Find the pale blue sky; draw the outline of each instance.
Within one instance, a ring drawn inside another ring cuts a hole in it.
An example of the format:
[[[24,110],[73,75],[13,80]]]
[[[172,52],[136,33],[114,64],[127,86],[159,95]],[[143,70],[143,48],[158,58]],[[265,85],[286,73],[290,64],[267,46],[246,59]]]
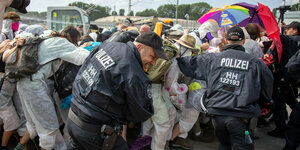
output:
[[[67,6],[69,2],[70,3],[72,2],[81,1],[87,3],[92,3],[97,4],[103,6],[108,6],[112,8],[113,11],[114,7],[115,4],[116,8],[116,11],[119,12],[119,9],[123,8],[127,12],[124,14],[127,14],[129,0],[31,0],[31,4],[28,6],[28,10],[31,11],[47,11],[47,7],[50,6]],[[179,0],[179,4],[187,4],[201,2],[206,2],[209,4],[214,7],[220,7],[224,5],[229,5],[240,2],[245,2],[253,4],[257,4],[257,2],[259,2],[270,7],[270,9],[283,5],[283,0],[243,0],[245,1],[237,0]],[[156,10],[160,5],[167,4],[176,4],[176,0],[131,0],[133,5],[132,8],[133,12],[141,11],[147,8],[151,8]],[[286,0],[286,5],[291,4],[293,4],[299,2],[299,0]]]

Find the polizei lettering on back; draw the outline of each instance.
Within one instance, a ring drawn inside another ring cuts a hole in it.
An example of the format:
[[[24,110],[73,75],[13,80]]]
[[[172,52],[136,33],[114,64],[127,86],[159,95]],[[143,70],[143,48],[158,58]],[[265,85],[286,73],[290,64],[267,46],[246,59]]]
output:
[[[100,49],[95,56],[97,59],[102,65],[105,69],[109,68],[110,67],[115,64],[115,63],[111,57],[104,51],[102,50],[104,49]]]
[[[249,61],[237,59],[229,58],[222,58],[220,64],[221,67],[233,68],[237,69],[248,70],[249,65]]]

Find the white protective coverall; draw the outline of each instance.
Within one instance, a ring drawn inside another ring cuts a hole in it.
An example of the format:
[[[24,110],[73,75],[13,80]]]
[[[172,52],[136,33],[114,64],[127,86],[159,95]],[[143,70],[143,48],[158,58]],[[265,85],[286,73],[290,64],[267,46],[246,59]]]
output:
[[[25,125],[26,121],[23,110],[18,93],[16,87],[16,81],[13,79],[5,79],[2,86],[0,93],[0,125],[2,121],[4,124],[4,130],[7,131],[17,130],[19,135],[22,136],[24,135],[26,129]],[[2,74],[1,72],[0,75]]]
[[[164,150],[167,139],[168,141],[171,137],[171,133],[170,130],[172,130],[176,116],[176,110],[172,103],[171,103],[169,99],[164,99],[163,97],[162,90],[163,86],[160,84],[152,84],[151,92],[152,94],[154,113],[154,115],[149,119],[143,123],[143,133],[144,135],[148,135],[152,137],[151,148],[153,150]]]
[[[1,44],[4,40],[8,39],[13,40],[14,36],[13,38],[13,33],[11,25],[12,24],[12,20],[10,19],[4,19],[3,22],[2,29],[2,33],[0,35],[0,42]]]
[[[178,121],[179,123],[179,125],[180,133],[178,137],[180,137],[186,139],[188,135],[188,133],[192,128],[197,120],[199,115],[199,113],[188,101],[188,97],[187,100],[185,107],[181,111],[177,111],[177,117],[176,115],[175,125]],[[182,83],[188,85],[190,85],[191,84],[193,79],[189,77],[184,76],[180,70],[181,78],[179,78],[178,83]],[[188,56],[192,56],[192,53],[190,49],[180,57],[183,57]],[[182,54],[183,50],[179,50],[181,56]],[[179,49],[185,46],[180,46],[182,47],[178,47]],[[179,46],[179,44],[176,44],[176,46]],[[172,131],[173,130],[169,131],[172,132]]]
[[[82,48],[78,48],[64,38],[55,37],[46,40],[41,43],[38,48],[39,49],[38,53],[39,63],[42,67],[34,74],[30,77],[26,77],[19,80],[17,84],[17,89],[19,93],[27,122],[26,126],[29,131],[31,139],[38,135],[40,139],[40,147],[48,150],[55,149],[62,149],[66,146],[64,142],[59,142],[63,139],[59,129],[59,125],[54,105],[53,100],[48,87],[46,81],[58,69],[61,64],[61,60],[69,62],[77,65],[81,65],[89,54],[90,53]]]

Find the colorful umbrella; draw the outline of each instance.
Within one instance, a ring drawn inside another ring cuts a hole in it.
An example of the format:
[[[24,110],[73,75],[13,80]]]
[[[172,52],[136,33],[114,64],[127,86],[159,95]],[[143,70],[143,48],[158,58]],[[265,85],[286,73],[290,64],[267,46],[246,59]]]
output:
[[[268,37],[273,40],[274,43],[276,47],[278,56],[278,60],[280,63],[282,52],[282,44],[280,38],[280,31],[276,20],[274,16],[268,7],[262,4],[258,3],[258,14],[260,17],[265,27]]]
[[[222,8],[212,8],[209,12],[205,14],[200,18],[199,18],[198,22],[202,24],[206,21],[210,19],[214,19],[219,25],[220,27],[225,26],[238,24],[239,23],[247,18],[249,18],[249,10],[243,7],[239,6],[232,6],[226,5]]]
[[[249,11],[250,17],[239,23],[239,26],[245,26],[249,23],[256,23],[258,24],[265,29],[269,38],[273,40],[273,44],[272,45],[276,46],[278,56],[278,60],[280,63],[282,52],[282,44],[280,38],[280,31],[275,18],[273,14],[268,7],[262,4],[258,3],[258,6],[246,3],[236,3],[238,4],[234,4],[234,6],[241,6],[247,8]]]
[[[248,9],[249,11],[249,13],[250,17],[244,20],[238,24],[239,26],[243,27],[247,25],[249,23],[256,23],[258,24],[265,29],[265,27],[259,15],[258,14],[258,7],[259,6],[250,4],[243,2],[239,3],[233,4],[233,6],[241,6]]]

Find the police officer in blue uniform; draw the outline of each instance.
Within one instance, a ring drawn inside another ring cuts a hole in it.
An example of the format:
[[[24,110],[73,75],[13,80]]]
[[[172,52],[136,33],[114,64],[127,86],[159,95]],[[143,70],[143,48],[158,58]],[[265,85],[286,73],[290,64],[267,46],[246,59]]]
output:
[[[207,88],[206,99],[203,101],[208,113],[212,115],[216,135],[220,141],[220,145],[219,149],[224,150],[244,150],[253,148],[253,144],[245,144],[245,132],[249,118],[259,116],[261,111],[257,103],[257,101],[261,95],[271,100],[273,81],[272,73],[262,61],[246,53],[243,46],[245,39],[242,29],[238,27],[234,27],[228,30],[226,38],[229,45],[223,52],[214,54],[209,54],[197,56],[177,58],[180,70],[186,75],[199,80],[205,80],[207,83]]]
[[[121,136],[122,129],[122,125],[126,125],[129,121],[136,122],[141,122],[146,120],[153,115],[153,111],[151,91],[151,83],[144,71],[150,66],[155,64],[158,57],[167,59],[162,48],[162,39],[155,33],[151,31],[139,35],[134,42],[121,43],[119,42],[110,42],[104,43],[94,49],[84,63],[78,73],[73,86],[71,110],[70,108],[67,124],[69,133],[71,137],[68,149],[77,149],[84,150],[102,149],[106,150],[113,149],[118,149],[123,150],[128,149],[127,144]]]
[[[297,102],[290,115],[288,124],[287,124],[285,136],[286,142],[284,149],[285,150],[296,150],[298,146],[299,148],[300,142],[300,102]],[[285,81],[289,82],[287,83],[289,84],[299,88],[300,86],[300,47],[299,47],[298,51],[291,57],[285,67],[286,69],[284,77]],[[299,45],[300,46],[300,42]]]

